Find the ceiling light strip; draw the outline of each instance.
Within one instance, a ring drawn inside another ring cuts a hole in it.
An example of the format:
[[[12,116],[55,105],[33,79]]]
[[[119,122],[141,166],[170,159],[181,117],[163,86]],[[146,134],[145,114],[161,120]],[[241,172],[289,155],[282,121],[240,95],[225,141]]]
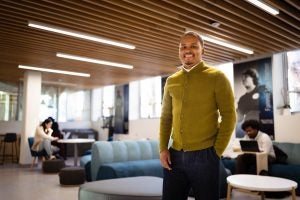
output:
[[[97,36],[93,36],[88,34],[81,33],[62,28],[57,27],[48,25],[41,23],[28,21],[28,26],[40,29],[49,31],[66,35],[70,36],[87,40],[97,42],[106,44],[120,47],[130,49],[135,49],[135,46],[130,44],[115,41],[103,38]]]
[[[38,71],[54,73],[64,74],[68,75],[79,76],[86,77],[90,77],[90,74],[84,73],[75,72],[69,71],[60,70],[45,68],[36,67],[21,65],[19,65],[18,68],[23,69]]]
[[[266,3],[259,0],[245,0],[247,1],[261,9],[273,15],[275,15],[279,14],[279,10],[274,8],[271,6],[267,4]]]
[[[116,67],[131,69],[133,69],[133,66],[131,65],[124,64],[112,62],[101,60],[95,59],[84,57],[73,55],[61,53],[57,53],[56,56],[59,57],[75,60],[87,62],[92,63],[98,64],[111,66]]]
[[[253,54],[254,52],[252,50],[242,47],[222,41],[223,40],[213,38],[208,36],[202,35],[200,36],[204,39],[203,40],[213,43],[229,48],[242,52],[248,54]]]

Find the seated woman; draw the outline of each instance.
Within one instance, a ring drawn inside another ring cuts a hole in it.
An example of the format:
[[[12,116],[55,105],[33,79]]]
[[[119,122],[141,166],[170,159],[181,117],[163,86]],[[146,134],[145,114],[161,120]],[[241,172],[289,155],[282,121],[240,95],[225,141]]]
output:
[[[54,157],[53,154],[58,152],[59,150],[59,148],[51,145],[51,141],[55,141],[59,139],[58,137],[52,137],[51,135],[53,131],[51,128],[52,124],[53,123],[51,119],[48,118],[42,122],[36,129],[34,139],[34,143],[32,147],[32,150],[36,151],[40,151],[44,149],[47,153],[49,157],[49,159],[55,159],[55,155]]]

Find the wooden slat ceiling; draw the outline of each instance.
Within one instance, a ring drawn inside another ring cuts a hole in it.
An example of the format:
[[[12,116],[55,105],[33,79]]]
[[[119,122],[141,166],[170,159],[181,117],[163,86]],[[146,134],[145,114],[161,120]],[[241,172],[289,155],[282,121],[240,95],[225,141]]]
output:
[[[204,60],[211,64],[217,64],[232,61],[234,62],[254,57],[258,57],[300,48],[300,0],[268,0],[267,3],[280,10],[280,15],[273,16],[242,0],[125,0],[36,0],[21,1],[17,0],[0,0],[0,81],[16,83],[23,79],[24,70],[16,68],[19,64],[40,67],[88,73],[92,74],[90,78],[79,77],[46,73],[42,73],[42,81],[66,84],[74,84],[78,87],[91,88],[113,84],[122,84],[152,76],[167,75],[175,72],[180,63],[178,56],[178,47],[179,37],[188,29],[196,30],[201,33],[217,37],[254,50],[254,55],[249,55],[210,43],[206,42]],[[92,42],[28,27],[28,21],[34,21],[128,43],[135,45],[136,49],[130,50]],[[134,69],[130,70],[65,59],[56,57],[57,52],[82,56],[92,58],[133,65]],[[220,22],[220,27],[213,27],[212,22]]]

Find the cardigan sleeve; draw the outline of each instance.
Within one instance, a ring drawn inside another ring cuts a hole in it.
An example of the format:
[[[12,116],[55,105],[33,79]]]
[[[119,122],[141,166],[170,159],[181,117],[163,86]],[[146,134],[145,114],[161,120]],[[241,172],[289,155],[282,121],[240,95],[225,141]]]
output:
[[[172,98],[169,93],[168,88],[168,84],[167,82],[164,88],[164,92],[163,99],[161,116],[160,121],[160,144],[160,152],[167,149],[172,129]]]
[[[219,127],[218,133],[216,139],[214,147],[218,155],[221,156],[229,142],[232,134],[235,127],[236,119],[236,114],[234,101],[234,97],[232,89],[230,83],[224,74],[220,72],[216,78],[215,84],[215,91],[216,101],[219,111],[221,117],[221,121]]]

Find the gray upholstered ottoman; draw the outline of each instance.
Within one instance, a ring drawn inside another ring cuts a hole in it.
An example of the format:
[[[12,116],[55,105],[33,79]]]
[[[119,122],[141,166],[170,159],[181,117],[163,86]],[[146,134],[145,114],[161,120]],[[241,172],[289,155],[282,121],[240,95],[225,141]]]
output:
[[[43,172],[48,173],[58,173],[61,169],[65,167],[65,163],[64,160],[60,159],[55,159],[53,160],[47,160],[43,161],[42,166],[42,168]]]
[[[80,167],[65,167],[64,169],[63,167],[59,173],[59,177],[60,183],[62,185],[79,185],[84,183],[85,181],[85,172],[84,168]]]
[[[106,199],[113,200],[160,200],[162,197],[162,186],[163,180],[162,178],[146,176],[140,176],[138,177],[130,177],[104,180],[91,182],[86,183],[80,186],[79,191],[79,200],[108,200]]]

